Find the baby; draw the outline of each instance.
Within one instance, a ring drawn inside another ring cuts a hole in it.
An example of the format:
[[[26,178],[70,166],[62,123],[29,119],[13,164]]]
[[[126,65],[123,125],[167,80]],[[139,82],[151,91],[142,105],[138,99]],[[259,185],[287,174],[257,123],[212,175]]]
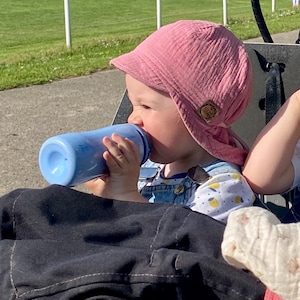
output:
[[[249,58],[242,42],[223,26],[205,21],[191,20],[183,20],[162,27],[152,34],[132,51],[112,60],[111,64],[126,74],[126,86],[133,110],[127,121],[146,130],[152,144],[150,160],[158,164],[157,173],[145,183],[141,190],[138,189],[139,163],[137,149],[133,143],[115,134],[111,139],[106,137],[103,141],[108,150],[103,154],[110,172],[108,176],[96,179],[86,184],[95,195],[121,200],[159,203],[163,202],[186,205],[194,210],[208,215],[225,223],[230,211],[253,204],[255,197],[247,182],[241,174],[241,168],[245,161],[248,151],[244,144],[230,129],[231,124],[240,118],[249,103],[252,89],[252,71]]]

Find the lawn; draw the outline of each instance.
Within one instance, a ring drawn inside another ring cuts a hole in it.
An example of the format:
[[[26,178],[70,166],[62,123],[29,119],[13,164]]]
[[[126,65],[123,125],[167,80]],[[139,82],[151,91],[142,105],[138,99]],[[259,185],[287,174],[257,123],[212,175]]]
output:
[[[100,70],[108,68],[108,63],[111,58],[132,49],[136,45],[150,33],[156,29],[156,1],[152,0],[114,0],[70,0],[71,18],[72,49],[67,49],[65,43],[64,10],[64,0],[7,0],[0,3],[0,90],[33,84],[40,84],[58,79],[87,74]],[[222,1],[210,0],[161,0],[162,24],[170,23],[180,19],[204,19],[220,23],[223,21]],[[250,1],[242,0],[227,0],[228,27],[242,40],[260,35],[254,19]],[[281,32],[300,28],[300,9],[292,9],[289,1],[276,1],[276,13],[271,13],[271,0],[264,0],[260,3],[268,26],[271,33]]]

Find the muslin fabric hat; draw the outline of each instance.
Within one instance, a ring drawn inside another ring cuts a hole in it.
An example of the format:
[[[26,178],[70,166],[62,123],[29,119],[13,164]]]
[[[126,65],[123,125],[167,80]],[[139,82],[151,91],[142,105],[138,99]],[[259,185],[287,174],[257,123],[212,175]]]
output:
[[[162,27],[153,33],[132,51],[111,60],[112,65],[148,86],[167,93],[175,102],[184,124],[196,142],[212,155],[219,159],[243,165],[248,151],[241,147],[237,146],[236,138],[229,128],[244,112],[251,97],[252,83],[252,71],[250,61],[242,42],[227,29],[221,25],[205,21],[191,20],[182,20]]]

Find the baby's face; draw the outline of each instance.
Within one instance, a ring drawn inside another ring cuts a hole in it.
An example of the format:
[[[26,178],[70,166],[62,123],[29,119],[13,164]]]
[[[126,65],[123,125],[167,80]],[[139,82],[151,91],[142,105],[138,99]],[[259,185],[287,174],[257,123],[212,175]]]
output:
[[[199,147],[189,133],[180,117],[176,104],[167,94],[149,87],[129,75],[126,75],[126,84],[129,98],[134,109],[128,118],[128,122],[137,125],[146,131],[149,135],[152,145],[152,149],[150,159],[153,161],[163,163],[169,163],[179,159],[183,156],[188,155],[188,152],[195,148],[195,143]]]

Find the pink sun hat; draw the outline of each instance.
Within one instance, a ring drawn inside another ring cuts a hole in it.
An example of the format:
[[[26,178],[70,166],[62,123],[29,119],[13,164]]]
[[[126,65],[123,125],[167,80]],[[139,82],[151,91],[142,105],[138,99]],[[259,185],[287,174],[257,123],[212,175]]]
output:
[[[232,131],[230,127],[244,112],[251,98],[252,86],[252,71],[251,64],[243,43],[228,30],[224,26],[206,21],[190,20],[182,20],[162,27],[153,33],[132,51],[111,60],[112,65],[139,81],[152,88],[168,93],[176,104],[181,117],[191,135],[197,143],[213,156],[222,160],[243,165],[249,151],[242,147],[239,138]]]

